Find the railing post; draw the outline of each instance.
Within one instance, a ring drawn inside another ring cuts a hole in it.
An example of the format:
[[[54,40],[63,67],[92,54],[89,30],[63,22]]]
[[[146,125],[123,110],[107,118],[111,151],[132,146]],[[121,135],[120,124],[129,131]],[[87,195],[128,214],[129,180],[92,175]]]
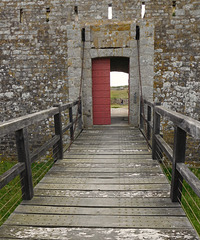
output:
[[[80,115],[81,116],[79,120],[79,129],[82,130],[82,102],[80,98],[79,102],[80,101],[78,105],[78,115]]]
[[[72,126],[70,128],[70,138],[72,142],[74,139],[74,135],[73,120],[73,114],[72,107],[69,107],[69,120],[71,124],[72,122]]]
[[[172,172],[171,191],[171,198],[172,202],[177,202],[181,200],[182,186],[183,178],[179,172],[177,171],[176,166],[177,163],[184,163],[185,161],[186,142],[186,132],[180,128],[176,126],[175,125],[174,134],[174,146],[173,157]]]
[[[160,134],[160,116],[156,111],[156,105],[158,104],[154,104],[153,119],[153,129],[152,144],[152,157],[155,161],[156,160],[160,159],[159,155],[159,151],[156,140],[155,136],[156,134]]]
[[[151,129],[150,125],[151,119],[151,106],[148,105],[147,114],[147,139],[150,140],[151,138]]]
[[[22,172],[20,178],[21,176],[22,194],[22,199],[24,200],[28,200],[32,199],[33,195],[33,184],[32,179],[31,162],[29,149],[28,136],[28,132],[26,127],[15,132],[16,142],[18,157],[18,161],[21,162],[25,163],[25,170]]]
[[[54,123],[55,131],[55,135],[57,135],[61,138],[60,139],[56,145],[54,147],[56,153],[55,156],[56,154],[56,159],[63,159],[63,142],[62,135],[63,137],[62,130],[62,122],[61,105],[59,104],[55,104],[52,106],[57,107],[58,107],[59,111],[59,113],[55,115],[54,116]],[[58,151],[57,149],[58,147]]]
[[[143,129],[144,128],[144,124],[143,113],[143,107],[142,103],[143,105],[141,98],[140,100],[140,129]]]

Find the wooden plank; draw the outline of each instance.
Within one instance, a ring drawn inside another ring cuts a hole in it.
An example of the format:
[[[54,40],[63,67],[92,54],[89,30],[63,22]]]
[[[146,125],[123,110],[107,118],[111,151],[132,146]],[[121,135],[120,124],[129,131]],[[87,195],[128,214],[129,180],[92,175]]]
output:
[[[9,225],[1,227],[0,236],[1,239],[9,238],[12,239],[19,239],[19,237],[22,239],[43,239],[47,240],[52,239],[52,240],[59,239],[74,239],[78,240],[89,239],[125,239],[129,240],[138,239],[152,239],[159,240],[163,239],[170,240],[170,239],[177,240],[186,240],[186,239],[199,240],[199,238],[193,229],[158,229],[154,228],[150,229],[141,229],[132,227],[128,229],[112,228],[82,228],[60,227],[53,228],[45,227],[41,227],[19,226],[7,226]]]
[[[83,198],[79,197],[75,198],[65,197],[34,197],[32,200],[28,201],[24,200],[23,202],[22,200],[22,205],[31,205],[60,206],[68,206],[95,207],[124,207],[124,206],[132,208],[142,207],[155,208],[176,208],[181,206],[177,203],[173,203],[169,198]]]
[[[106,141],[102,142],[94,141],[96,142],[92,141],[88,142],[85,141],[81,141],[83,142],[78,142],[77,144],[76,141],[73,145],[73,147],[84,147],[82,146],[87,147],[87,146],[98,147],[108,147],[106,146],[117,148],[115,147],[126,146],[130,147],[135,146],[147,146],[146,143],[147,142],[142,141],[132,142],[134,141],[129,141],[125,142],[123,141],[119,142],[121,141],[115,142],[108,142]]]
[[[39,182],[44,183],[65,184],[82,184],[80,183],[90,184],[103,185],[103,184],[107,185],[112,184],[124,185],[129,184],[138,184],[155,183],[162,184],[160,183],[165,183],[167,184],[168,182],[165,176],[164,175],[162,176],[157,176],[145,178],[117,178],[105,179],[97,178],[99,179],[93,178],[86,178],[88,177],[82,178],[66,178],[64,177],[60,178],[56,178],[54,175],[54,178],[49,177],[45,177]]]
[[[98,128],[94,126],[90,129],[85,129],[85,131],[83,131],[83,134],[95,134],[93,133],[98,134],[98,133],[101,134],[105,134],[109,133],[113,134],[122,133],[123,135],[127,135],[127,134],[131,135],[131,133],[139,134],[140,132],[138,128],[131,128],[128,126],[124,126],[120,128],[119,126],[115,127],[109,126],[110,127],[103,126],[105,127],[101,126],[102,127]]]
[[[92,126],[91,128],[85,129],[83,133],[92,133],[97,132],[102,133],[113,132],[111,133],[121,132],[125,132],[125,131],[129,132],[133,131],[131,132],[140,132],[138,128],[137,127],[123,126]]]
[[[152,161],[150,153],[137,155],[113,155],[102,155],[100,154],[96,155],[74,154],[70,154],[70,152],[65,152],[63,161],[64,160],[67,160],[68,162],[69,158],[71,162],[71,159],[79,159],[80,161],[86,159],[104,159],[108,160],[109,159],[113,159],[120,160],[120,159],[124,160],[134,159],[138,159],[138,161],[142,161],[144,159],[151,159]]]
[[[93,168],[87,169],[89,168],[66,168],[54,166],[54,171],[58,171],[58,172],[62,171],[63,173],[67,172],[66,173],[72,172],[75,173],[114,173],[118,171],[118,172],[123,173],[139,173],[143,172],[158,173],[160,172],[160,167],[158,166],[146,166],[138,168],[137,167],[133,168]]]
[[[117,137],[113,136],[114,137],[108,136],[104,138],[103,137],[99,135],[98,139],[92,136],[85,136],[84,138],[78,139],[80,140],[76,143],[79,144],[90,144],[90,143],[95,145],[100,144],[105,144],[103,145],[110,144],[118,144],[118,145],[122,144],[139,143],[145,143],[143,138],[142,140],[141,137],[135,138],[137,137],[132,138],[130,137],[120,138],[118,139]]]
[[[102,139],[105,138],[105,140],[108,139],[113,138],[113,139],[115,138],[123,140],[121,141],[128,139],[137,139],[141,137],[142,137],[142,136],[141,132],[134,132],[118,131],[119,132],[115,131],[110,132],[108,131],[104,132],[98,131],[99,132],[96,131],[89,133],[83,133],[83,134],[81,138],[81,139],[84,138],[89,137],[93,138],[91,137],[98,139],[97,137],[99,136],[101,140]]]
[[[175,208],[125,208],[127,207],[119,208],[98,208],[76,207],[67,207],[45,206],[31,206],[27,205],[25,206],[19,205],[15,211],[15,213],[26,214],[41,214],[72,215],[95,215],[102,216],[100,215],[119,216],[185,216],[185,214],[181,207]]]
[[[29,239],[33,240],[38,239],[50,240],[61,239],[74,239],[78,240],[89,239],[120,239],[118,240],[125,239],[129,240],[138,239],[145,239],[143,238],[150,239],[159,240],[163,239],[170,240],[187,240],[185,239],[199,240],[199,238],[193,229],[156,229],[155,227],[151,229],[147,229],[135,228],[133,227],[124,229],[116,228],[71,228],[70,226],[66,227],[55,227],[57,228],[49,227],[39,227],[21,226],[17,226],[13,225],[13,226],[6,225],[1,227],[0,235],[0,239]]]
[[[134,131],[131,135],[131,133],[127,133],[126,135],[126,133],[122,131],[123,132],[115,132],[115,134],[107,132],[106,134],[102,132],[103,133],[98,133],[86,134],[86,133],[81,136],[80,140],[87,138],[96,139],[98,140],[105,139],[105,141],[112,139],[118,139],[122,141],[124,141],[128,140],[128,139],[133,141],[137,141],[137,139],[140,139],[140,141],[142,136],[141,132],[139,133],[134,133]]]
[[[91,173],[89,172],[102,173],[113,173],[117,172],[126,173],[132,173],[149,172],[160,172],[160,167],[157,165],[153,166],[141,166],[138,168],[137,166],[130,168],[116,168],[118,167],[112,168],[77,168],[65,168],[57,166],[54,167],[54,171],[72,172],[86,172]]]
[[[106,134],[102,132],[103,133],[95,133],[97,134],[93,133],[89,134],[88,133],[84,133],[81,135],[80,142],[83,138],[84,139],[87,137],[96,139],[100,141],[100,140],[105,139],[105,141],[110,140],[111,138],[116,140],[117,139],[121,140],[122,141],[126,141],[128,139],[132,139],[130,140],[136,141],[138,139],[143,140],[145,139],[141,138],[142,136],[141,132],[123,132],[125,131],[113,134],[112,132]],[[98,138],[99,136],[100,138],[100,139]]]
[[[115,143],[113,142],[120,144],[120,143],[137,142],[144,142],[144,140],[141,140],[141,137],[136,137],[138,138],[134,137],[135,138],[131,137],[127,137],[123,138],[113,137],[109,136],[109,135],[104,137],[99,135],[99,137],[91,136],[85,136],[84,138],[82,137],[77,143],[85,142],[92,143],[97,143],[95,144],[102,143],[106,143],[110,144],[111,143]]]
[[[40,196],[51,197],[56,197],[54,196],[61,197],[85,197],[100,198],[104,197],[111,198],[121,197],[119,198],[126,197],[137,197],[148,198],[161,197],[166,198],[164,197],[169,197],[170,190],[169,187],[167,189],[153,190],[131,190],[133,191],[127,190],[128,191],[123,190],[117,191],[111,190],[105,191],[93,190],[89,191],[85,190],[71,190],[61,189],[63,190],[55,189],[40,189],[38,188],[34,189],[34,195],[40,197]]]
[[[120,150],[118,151],[123,150],[128,150],[132,151],[137,150],[148,150],[148,146],[147,148],[146,144],[142,145],[136,144],[132,145],[117,145],[119,146],[107,145],[102,146],[100,145],[98,146],[98,150],[103,150],[107,151],[109,149],[111,151]],[[70,149],[70,151],[77,150],[82,150],[89,151],[95,149],[96,151],[97,147],[97,146],[90,145],[89,147],[88,145],[82,146],[77,146],[73,145]]]
[[[151,159],[147,157],[143,159],[137,158],[113,158],[111,155],[111,158],[93,158],[73,158],[63,159],[59,161],[59,159],[55,164],[55,165],[66,164],[70,165],[79,164],[101,164],[105,166],[105,168],[107,164],[116,164],[114,165],[121,164],[130,164],[128,163],[136,164],[140,163],[140,162],[145,164],[148,163],[152,163],[152,159]],[[73,157],[74,157],[74,155],[70,155]],[[76,156],[78,157],[78,155]]]
[[[93,154],[100,155],[98,154],[105,155],[116,155],[125,154],[129,155],[130,154],[139,154],[137,155],[141,154],[145,154],[145,155],[149,153],[147,150],[135,149],[128,149],[122,150],[124,149],[119,150],[115,149],[117,150],[111,149],[111,150],[93,149],[85,150],[71,149],[69,154],[74,154],[72,153],[77,154],[79,153],[84,154]]]
[[[11,181],[25,170],[25,163],[21,162],[16,164],[15,165],[3,174],[0,177],[0,189],[1,189]]]
[[[45,184],[39,183],[36,188],[39,189],[48,189],[52,190],[54,189],[67,190],[65,189],[72,190],[80,190],[91,191],[89,190],[96,191],[136,191],[136,190],[140,191],[153,190],[157,190],[159,191],[163,189],[164,191],[169,190],[169,184],[148,184],[122,185],[111,185],[113,184],[107,185],[98,185],[78,184],[69,184],[65,185],[55,184]]]
[[[110,228],[132,228],[134,225],[134,228],[146,228],[167,229],[165,228],[172,229],[191,229],[191,226],[186,217],[182,217],[180,222],[180,217],[156,216],[137,216],[135,219],[131,216],[96,216],[90,215],[90,218],[86,215],[45,215],[33,214],[35,215],[29,214],[12,214],[7,221],[6,225],[20,225],[25,226],[58,227],[87,227]]]
[[[163,173],[158,172],[154,172],[148,173],[150,172],[129,173],[124,172],[110,173],[103,173],[89,172],[91,173],[85,172],[74,172],[58,171],[54,171],[54,168],[50,170],[46,176],[47,177],[54,178],[52,177],[61,178],[64,176],[66,178],[96,178],[96,179],[100,178],[104,179],[117,178],[147,178],[154,177],[163,176]]]
[[[152,161],[148,161],[139,163],[132,162],[128,162],[115,164],[109,163],[90,163],[69,163],[65,162],[57,164],[56,166],[60,167],[71,168],[105,168],[115,168],[115,169],[119,168],[123,169],[124,168],[132,168],[149,167],[159,167],[158,163],[157,162],[153,163]]]

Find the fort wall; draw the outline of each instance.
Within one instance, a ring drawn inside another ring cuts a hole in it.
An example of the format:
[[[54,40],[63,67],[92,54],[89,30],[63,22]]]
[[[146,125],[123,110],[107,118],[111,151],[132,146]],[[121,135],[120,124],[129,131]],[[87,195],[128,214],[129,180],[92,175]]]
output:
[[[108,20],[108,6],[112,6],[112,21],[124,22],[134,21],[140,25],[147,26],[152,23],[154,34],[154,52],[152,59],[148,59],[148,48],[141,44],[141,52],[147,57],[141,58],[141,67],[148,60],[154,68],[153,94],[154,100],[159,101],[165,106],[195,118],[200,119],[200,70],[199,66],[200,52],[200,5],[198,0],[191,0],[167,1],[162,0],[148,1],[128,0],[78,1],[58,1],[54,0],[38,1],[32,1],[26,0],[22,1],[0,0],[0,7],[0,78],[1,84],[0,99],[1,121],[47,108],[54,103],[67,101],[77,96],[81,74],[81,58],[82,51],[81,30],[84,26],[89,33],[88,26],[95,22]],[[116,45],[108,48],[113,57],[121,41],[123,44],[127,36],[122,34],[122,40],[117,39]],[[141,20],[141,2],[145,2],[146,11],[145,18]],[[142,81],[148,81],[148,74],[142,70]],[[145,31],[141,32],[141,39],[144,39]],[[99,48],[98,44],[94,42],[94,47]],[[135,28],[131,33],[135,37]],[[83,74],[87,76],[88,69]],[[88,66],[89,60],[84,63]],[[129,48],[135,48],[132,44]],[[86,53],[85,58],[90,57]]]

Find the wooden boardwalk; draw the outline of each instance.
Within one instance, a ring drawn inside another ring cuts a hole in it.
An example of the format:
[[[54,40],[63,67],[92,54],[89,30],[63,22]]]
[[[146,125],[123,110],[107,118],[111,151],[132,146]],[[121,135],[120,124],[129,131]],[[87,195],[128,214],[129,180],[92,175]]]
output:
[[[0,229],[0,239],[96,239],[152,239],[156,240],[173,239],[199,239],[178,203],[171,203],[169,196],[169,184],[162,172],[159,164],[151,159],[151,154],[141,134],[138,129],[127,127],[97,127],[89,130],[84,130],[80,136],[72,146],[70,152],[66,153],[64,159],[57,162],[49,172],[36,187],[34,190],[34,198],[29,201],[23,201],[20,205]]]

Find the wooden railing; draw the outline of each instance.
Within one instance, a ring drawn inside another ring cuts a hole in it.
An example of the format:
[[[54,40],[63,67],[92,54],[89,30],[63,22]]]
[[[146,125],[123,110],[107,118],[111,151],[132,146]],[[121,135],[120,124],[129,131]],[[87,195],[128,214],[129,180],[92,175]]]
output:
[[[149,102],[144,99],[144,106],[145,110],[140,110],[140,128],[142,132],[152,149],[152,159],[162,160],[163,153],[169,159],[172,164],[171,196],[171,200],[174,202],[180,201],[182,193],[182,189],[183,179],[189,184],[198,197],[200,197],[200,181],[193,173],[188,167],[185,163],[186,149],[186,144],[187,134],[196,139],[200,139],[200,122],[189,117],[183,115],[172,110],[166,109],[159,104]],[[174,137],[173,150],[169,145],[163,138],[160,133],[161,125],[161,117],[169,121],[173,122],[174,128]],[[144,116],[143,112],[146,112],[145,116]]]
[[[46,154],[46,153],[50,148],[57,149],[56,154],[54,154],[54,159],[63,159],[63,134],[68,130],[70,130],[70,140],[73,141],[74,137],[75,124],[79,121],[79,126],[80,132],[82,129],[82,123],[81,100],[77,100],[73,102],[61,105],[57,104],[53,107],[47,110],[42,111],[17,118],[11,120],[0,124],[0,137],[2,138],[8,134],[15,133],[16,140],[16,144],[18,156],[18,163],[9,170],[0,176],[0,190],[17,176],[20,175],[21,178],[22,194],[24,200],[30,200],[33,196],[33,185],[31,168],[31,164]],[[38,149],[30,153],[28,131],[28,127],[33,124],[38,124],[42,121],[51,117],[55,118],[54,119],[54,125],[55,135],[49,141],[45,143]],[[69,122],[66,126],[62,127],[64,125],[62,122],[62,112],[67,111],[65,110],[69,110]],[[75,105],[79,108],[75,118],[73,117],[73,113],[72,109]]]

